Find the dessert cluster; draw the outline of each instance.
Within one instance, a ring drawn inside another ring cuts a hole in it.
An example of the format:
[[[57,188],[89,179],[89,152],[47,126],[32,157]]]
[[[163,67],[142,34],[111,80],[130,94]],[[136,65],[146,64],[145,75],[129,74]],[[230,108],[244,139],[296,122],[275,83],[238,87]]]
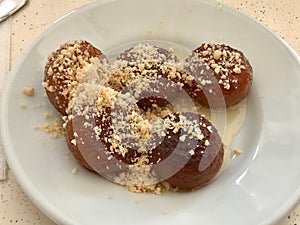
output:
[[[159,192],[164,189],[188,191],[196,189],[206,184],[214,178],[223,164],[224,148],[220,135],[214,125],[203,115],[188,109],[178,110],[178,102],[190,102],[197,107],[216,108],[230,107],[238,103],[246,97],[250,89],[252,81],[252,67],[242,52],[224,44],[205,43],[196,49],[185,59],[178,58],[173,50],[147,44],[138,44],[122,52],[115,60],[109,61],[101,51],[85,40],[77,40],[68,42],[62,45],[54,52],[49,55],[45,68],[43,85],[50,101],[64,119],[64,127],[66,131],[68,147],[80,164],[86,168],[97,173],[109,180],[127,187],[132,191],[139,192]],[[186,99],[179,97],[179,93],[185,93]]]

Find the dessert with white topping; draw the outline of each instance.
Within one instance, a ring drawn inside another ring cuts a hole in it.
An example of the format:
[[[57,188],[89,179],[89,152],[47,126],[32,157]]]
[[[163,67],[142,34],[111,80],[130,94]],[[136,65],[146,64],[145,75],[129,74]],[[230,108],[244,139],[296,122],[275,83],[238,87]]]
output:
[[[227,45],[210,42],[211,43],[205,43],[193,51],[186,61],[185,67],[187,72],[194,77],[196,81],[194,85],[196,91],[194,94],[196,101],[200,101],[202,106],[211,107],[221,107],[225,105],[227,107],[237,104],[247,96],[251,88],[253,76],[253,70],[248,60],[242,52]]]
[[[45,80],[44,85],[50,101],[63,116],[67,139],[67,143],[70,150],[81,165],[116,183],[126,186],[131,190],[137,192],[144,192],[151,191],[157,193],[164,189],[189,191],[196,189],[206,184],[215,178],[222,166],[224,158],[224,146],[221,138],[215,126],[203,115],[192,109],[204,106],[215,106],[220,107],[222,101],[226,107],[236,104],[246,96],[251,85],[252,77],[252,68],[241,52],[224,45],[219,45],[211,43],[202,45],[198,48],[186,59],[180,59],[172,50],[145,44],[139,44],[123,52],[113,62],[108,62],[100,51],[88,43],[88,49],[92,49],[92,55],[86,50],[82,50],[81,44],[87,45],[85,41],[75,41],[64,45],[49,57],[45,72]],[[189,109],[178,110],[178,98],[180,92],[184,92],[187,99],[179,99],[183,102],[190,101],[195,105]],[[244,96],[238,96],[225,92],[237,90],[241,88]],[[243,85],[245,70],[249,70],[249,76],[245,88]],[[206,93],[212,94],[214,98],[205,98]],[[216,95],[214,87],[221,91]],[[82,59],[81,54],[88,58]],[[208,100],[214,102],[208,105]]]

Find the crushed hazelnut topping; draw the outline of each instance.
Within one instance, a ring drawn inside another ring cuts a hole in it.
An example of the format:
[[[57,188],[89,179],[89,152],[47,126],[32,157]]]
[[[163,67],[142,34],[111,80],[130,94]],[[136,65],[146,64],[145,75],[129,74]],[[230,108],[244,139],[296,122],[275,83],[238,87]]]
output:
[[[56,119],[52,124],[48,123],[47,123],[43,125],[37,126],[36,129],[38,129],[50,134],[51,137],[55,139],[60,137],[64,137],[65,133],[65,131],[59,119]]]
[[[27,104],[22,102],[22,103],[19,104],[19,105],[22,109],[26,109],[27,108]]]
[[[52,117],[53,115],[51,113],[47,112],[44,113],[44,118],[48,119]]]
[[[67,153],[66,151],[65,158],[67,160],[71,159],[70,158],[71,153],[68,151]]]
[[[224,89],[229,90],[232,86],[235,88],[239,87],[236,84],[238,80],[237,78],[233,79],[229,79],[229,75],[233,74],[238,75],[242,73],[242,70],[246,69],[245,63],[242,59],[242,53],[227,46],[213,43],[213,42],[203,44],[203,46],[195,50],[195,51],[191,56],[191,60],[188,64],[188,68],[190,71],[194,71],[195,64],[199,64],[199,59],[201,64],[207,65],[206,71],[202,70],[200,72],[201,75],[210,73],[207,71],[213,71],[213,72],[219,80],[219,83]],[[200,81],[202,81],[200,76],[199,80],[200,84],[205,85]]]
[[[210,144],[211,143],[207,140],[205,140],[204,144],[205,146],[209,146]]]
[[[163,214],[168,215],[169,213],[169,211],[167,210],[163,210]]]
[[[96,80],[100,83],[105,81],[107,74],[107,69],[108,65],[104,58],[100,59],[101,52],[94,53],[97,55],[96,57],[90,54],[89,50],[84,50],[84,46],[88,46],[88,43],[85,41],[80,40],[76,41],[70,41],[60,46],[60,49],[55,52],[51,53],[48,57],[48,62],[45,73],[47,74],[46,81],[42,83],[45,89],[49,92],[55,92],[63,98],[66,99],[60,102],[58,98],[59,107],[66,108],[68,107],[68,101],[73,97],[73,92],[79,84],[87,81]]]
[[[77,166],[74,166],[71,171],[72,174],[75,175],[77,174],[79,170]]]
[[[189,154],[193,156],[194,154],[195,156],[195,151],[193,149],[189,151]]]
[[[24,94],[28,96],[34,96],[35,91],[33,87],[24,87],[22,91],[23,93]]]
[[[241,74],[241,68],[237,67],[236,66],[233,70],[234,72],[239,74],[240,72]]]
[[[77,144],[76,139],[72,139],[74,140],[71,140],[71,142],[75,147]]]
[[[209,52],[208,51],[204,51],[203,50],[202,55],[205,56],[209,55]]]
[[[222,54],[223,53],[219,50],[217,50],[215,51],[213,56],[215,60],[219,60],[221,58]]]
[[[241,155],[243,152],[243,150],[235,148],[234,150],[233,148],[233,153],[237,155]]]

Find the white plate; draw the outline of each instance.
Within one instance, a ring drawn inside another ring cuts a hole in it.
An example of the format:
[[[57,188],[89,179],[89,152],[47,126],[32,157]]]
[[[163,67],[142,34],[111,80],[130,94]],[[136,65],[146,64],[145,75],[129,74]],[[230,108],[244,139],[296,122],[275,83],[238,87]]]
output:
[[[9,164],[22,188],[38,207],[59,224],[86,225],[103,224],[120,225],[154,224],[173,225],[181,224],[232,225],[260,225],[273,224],[295,206],[300,197],[300,125],[300,61],[296,54],[286,43],[255,20],[235,10],[210,1],[192,0],[119,0],[117,1],[98,1],[88,5],[68,15],[52,25],[33,42],[12,70],[3,97],[1,113],[1,130]],[[133,194],[124,189],[82,169],[75,177],[70,171],[76,163],[72,160],[65,160],[66,145],[63,140],[53,140],[46,134],[33,128],[46,122],[42,113],[54,110],[43,95],[41,84],[47,54],[69,39],[86,39],[105,52],[119,45],[129,42],[147,39],[157,39],[175,42],[194,50],[201,42],[213,40],[220,41],[241,49],[249,59],[254,69],[254,85],[248,99],[247,119],[234,144],[244,150],[244,154],[237,158],[218,180],[198,191],[190,193],[168,193],[158,196],[151,194]],[[21,90],[25,86],[33,86],[36,91],[35,97],[31,98],[23,95]],[[29,107],[25,110],[19,107],[20,102],[26,103]]]

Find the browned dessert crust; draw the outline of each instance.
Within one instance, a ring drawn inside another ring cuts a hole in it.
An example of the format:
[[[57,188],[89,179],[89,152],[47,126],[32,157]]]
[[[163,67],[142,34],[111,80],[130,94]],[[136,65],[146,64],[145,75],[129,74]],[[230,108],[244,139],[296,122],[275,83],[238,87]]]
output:
[[[68,147],[70,151],[78,162],[80,164],[84,167],[92,171],[94,171],[92,167],[86,161],[84,157],[80,151],[77,145],[76,138],[78,134],[79,133],[75,131],[73,127],[73,124],[81,124],[84,119],[83,117],[76,117],[75,119],[71,120],[69,120],[65,126],[66,133],[67,135],[67,139],[66,137]],[[80,125],[75,125],[75,127],[76,127]]]
[[[61,114],[66,115],[66,111],[71,97],[71,93],[74,88],[78,85],[80,79],[78,76],[87,65],[92,63],[93,58],[102,58],[103,56],[102,52],[98,49],[93,46],[88,42],[83,40],[78,40],[74,41],[70,41],[60,46],[60,48],[55,51],[48,56],[48,61],[45,67],[44,74],[44,82],[43,84],[46,90],[46,93],[49,99],[52,104]]]
[[[181,114],[175,114],[175,121],[179,122],[179,117],[183,117],[192,124],[189,126],[199,127],[198,136],[193,135],[193,132],[184,132],[186,127],[181,128],[175,132],[173,127],[167,130],[167,134],[165,139],[153,152],[149,161],[159,162],[165,160],[172,155],[172,161],[166,166],[155,165],[154,168],[156,175],[166,177],[166,171],[174,169],[184,161],[184,165],[179,168],[176,173],[166,179],[167,182],[183,191],[187,191],[194,190],[206,184],[213,179],[220,169],[223,162],[224,150],[221,138],[216,129],[206,118],[198,114],[186,112]]]
[[[173,101],[177,97],[177,93],[181,90],[183,85],[177,83],[180,81],[185,82],[185,80],[180,78],[185,72],[174,65],[179,62],[177,57],[172,50],[146,44],[145,45],[139,44],[126,50],[117,57],[117,60],[122,61],[122,65],[120,69],[115,72],[108,81],[108,85],[118,91],[122,90],[129,84],[136,81],[140,83],[145,82],[140,80],[146,77],[149,78],[148,82],[149,88],[140,93],[139,100],[137,104],[141,107],[150,107],[155,104],[159,106],[162,106]]]
[[[178,62],[179,61],[177,57],[171,49],[167,49],[155,46],[148,44],[139,44],[126,50],[117,57],[118,60],[123,60],[129,63],[142,63],[147,61],[149,62],[153,62],[156,64],[169,63],[173,64]]]
[[[114,137],[115,131],[111,121],[111,117],[112,113],[110,108],[105,108],[102,112],[95,115],[91,114],[87,117],[83,116],[76,116],[69,120],[66,126],[68,145],[73,154],[80,164],[89,169],[97,172],[101,175],[111,177],[115,176],[129,169],[128,165],[139,164],[142,158],[149,165],[157,176],[158,180],[163,181],[168,181],[172,186],[185,191],[196,189],[204,185],[212,179],[218,172],[222,164],[224,151],[221,139],[213,125],[204,117],[200,115],[192,113],[171,114],[163,119],[166,132],[162,129],[159,136],[154,136],[154,148],[141,151],[128,147],[120,142],[115,146],[116,141]],[[139,126],[136,120],[134,125]],[[101,132],[95,132],[95,128]],[[165,163],[166,158],[170,161]],[[85,124],[92,124],[90,126]],[[140,129],[146,129],[145,127]]]
[[[205,43],[196,49],[195,49],[186,61],[185,68],[188,74],[192,75],[195,79],[191,87],[186,90],[194,96],[195,101],[200,102],[201,105],[212,108],[219,107],[228,107],[237,104],[248,95],[252,84],[253,74],[253,70],[249,62],[242,52],[227,45],[211,43]]]
[[[131,158],[136,157],[135,152],[130,150],[123,156],[117,153],[117,150],[113,151],[111,150],[112,143],[109,141],[111,137],[107,134],[111,134],[111,121],[109,112],[111,110],[108,108],[106,113],[104,113],[98,116],[93,116],[90,113],[90,118],[83,116],[76,116],[72,119],[67,121],[66,125],[67,141],[68,146],[75,158],[81,165],[90,170],[96,172],[100,175],[104,174],[108,176],[115,176],[121,172],[125,171],[126,167],[122,168],[122,161],[126,164],[132,164]],[[100,128],[101,126],[101,130],[99,134],[96,133],[94,129],[95,127]],[[87,127],[86,124],[90,124]]]

